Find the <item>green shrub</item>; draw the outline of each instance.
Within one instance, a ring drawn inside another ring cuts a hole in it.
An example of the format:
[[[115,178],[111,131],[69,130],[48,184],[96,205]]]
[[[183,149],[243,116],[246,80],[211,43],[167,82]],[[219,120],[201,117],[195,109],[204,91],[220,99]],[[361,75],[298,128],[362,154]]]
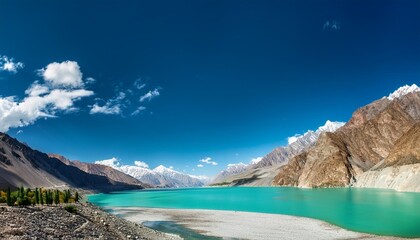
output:
[[[66,205],[64,208],[67,212],[75,214],[76,212],[77,214],[77,208],[75,206],[71,205]]]
[[[5,197],[0,197],[0,203],[6,203],[7,202],[7,198]]]

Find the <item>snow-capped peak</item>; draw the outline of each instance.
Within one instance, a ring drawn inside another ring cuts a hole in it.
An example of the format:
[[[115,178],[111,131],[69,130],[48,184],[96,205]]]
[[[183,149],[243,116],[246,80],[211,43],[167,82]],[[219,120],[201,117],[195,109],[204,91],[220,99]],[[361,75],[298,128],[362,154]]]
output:
[[[175,171],[162,165],[160,165],[154,169],[153,168],[153,172],[163,174],[161,173],[170,172],[175,172]]]
[[[313,135],[316,135],[315,141],[317,137],[320,133],[325,132],[335,132],[338,128],[342,127],[345,123],[344,122],[340,122],[327,120],[325,124],[324,125],[319,127],[315,132],[311,130],[309,130],[305,133],[302,136],[301,134],[297,134],[293,136],[288,138],[288,143],[289,145],[294,143],[299,140],[303,140],[305,138],[313,138]]]
[[[415,84],[410,85],[412,86],[406,85],[405,85],[399,88],[388,96],[387,99],[391,100],[395,100],[393,99],[398,98],[405,95],[409,93],[416,92],[420,92],[420,88]]]
[[[334,122],[327,120],[325,124],[325,125],[322,126],[318,128],[316,132],[320,133],[323,132],[335,132],[338,128],[342,127],[345,123],[344,122],[340,122],[334,121]]]

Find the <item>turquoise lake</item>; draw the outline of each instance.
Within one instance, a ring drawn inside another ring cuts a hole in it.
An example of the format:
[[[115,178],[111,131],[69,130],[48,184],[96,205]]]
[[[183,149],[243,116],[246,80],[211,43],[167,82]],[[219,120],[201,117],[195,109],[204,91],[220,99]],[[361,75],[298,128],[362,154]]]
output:
[[[88,196],[89,201],[101,207],[140,207],[163,208],[228,210],[252,212],[283,214],[319,219],[350,230],[381,235],[408,237],[420,237],[420,193],[403,193],[390,190],[342,188],[330,189],[307,189],[276,187],[219,187],[215,188],[201,188],[167,189],[118,192],[113,193],[92,195]]]

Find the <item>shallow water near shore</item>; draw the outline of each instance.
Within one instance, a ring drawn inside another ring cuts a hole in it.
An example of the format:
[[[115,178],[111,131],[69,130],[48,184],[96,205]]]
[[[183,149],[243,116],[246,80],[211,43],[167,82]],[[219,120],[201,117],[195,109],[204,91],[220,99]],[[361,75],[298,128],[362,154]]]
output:
[[[87,196],[90,202],[103,207],[138,207],[161,208],[226,210],[282,214],[313,218],[322,220],[350,230],[381,235],[408,237],[420,237],[420,193],[402,193],[391,190],[371,189],[338,188],[332,189],[307,189],[276,187],[221,187],[219,188],[204,188],[164,189],[120,192],[105,194],[99,194]]]

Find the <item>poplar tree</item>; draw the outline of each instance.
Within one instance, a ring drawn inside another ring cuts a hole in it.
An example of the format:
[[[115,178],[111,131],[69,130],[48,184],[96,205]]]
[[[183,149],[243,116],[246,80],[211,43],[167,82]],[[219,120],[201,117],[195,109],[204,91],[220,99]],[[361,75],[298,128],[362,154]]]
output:
[[[43,195],[42,191],[42,187],[40,190],[39,197],[40,195],[40,204],[43,205],[44,205]]]
[[[39,195],[38,188],[35,188],[35,204],[39,204]]]
[[[11,192],[10,187],[8,187],[7,192],[7,204],[8,206],[12,206]]]
[[[54,201],[56,205],[59,204],[59,192],[57,189],[55,192]]]
[[[79,195],[77,191],[75,193],[75,202],[78,202],[79,200]]]

